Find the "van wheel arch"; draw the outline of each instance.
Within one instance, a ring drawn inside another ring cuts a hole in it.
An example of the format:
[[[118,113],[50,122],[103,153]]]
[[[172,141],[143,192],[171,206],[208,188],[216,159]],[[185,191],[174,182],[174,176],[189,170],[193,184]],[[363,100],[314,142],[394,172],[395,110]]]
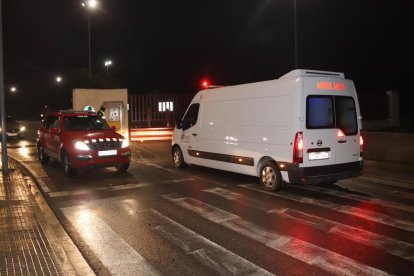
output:
[[[263,156],[258,162],[257,164],[256,171],[258,177],[260,177],[260,171],[263,165],[267,162],[274,162],[276,165],[276,162],[272,157],[268,156]]]

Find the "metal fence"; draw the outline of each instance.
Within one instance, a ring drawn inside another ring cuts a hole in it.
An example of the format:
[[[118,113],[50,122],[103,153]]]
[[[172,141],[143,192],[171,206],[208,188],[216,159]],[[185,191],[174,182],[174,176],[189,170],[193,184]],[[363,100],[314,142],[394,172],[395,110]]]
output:
[[[131,128],[144,127],[167,127],[174,126],[176,119],[182,117],[194,95],[190,93],[166,93],[162,94],[143,94],[129,95],[129,120]]]

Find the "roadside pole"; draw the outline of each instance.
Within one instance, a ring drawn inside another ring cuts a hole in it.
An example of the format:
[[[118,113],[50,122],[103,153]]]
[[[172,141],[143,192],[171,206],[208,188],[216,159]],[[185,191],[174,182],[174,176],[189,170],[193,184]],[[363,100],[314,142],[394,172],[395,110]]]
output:
[[[3,44],[2,21],[2,1],[0,0],[0,109],[1,129],[4,131],[1,131],[1,147],[2,151],[1,152],[2,170],[3,174],[8,174],[8,166],[7,151],[6,130],[5,132],[6,127],[5,114],[5,100],[4,83],[4,79],[3,56]]]

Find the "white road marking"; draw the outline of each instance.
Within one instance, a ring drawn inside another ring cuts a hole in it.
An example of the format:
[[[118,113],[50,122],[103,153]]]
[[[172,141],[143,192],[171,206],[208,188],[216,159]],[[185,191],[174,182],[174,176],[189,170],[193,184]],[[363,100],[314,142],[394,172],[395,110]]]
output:
[[[339,275],[388,275],[387,273],[378,269],[364,265],[354,260],[336,253],[293,237],[287,236],[277,231],[270,231],[260,226],[247,221],[238,216],[205,203],[192,198],[181,197],[177,194],[163,195],[164,198],[201,216],[241,234],[257,241],[271,248],[311,265],[316,266],[332,274]]]
[[[364,209],[350,206],[342,205],[324,200],[301,196],[296,194],[292,194],[281,191],[277,192],[277,193],[265,191],[253,184],[249,184],[245,185],[239,185],[239,186],[247,189],[256,191],[278,197],[306,204],[310,204],[322,207],[346,214],[359,217],[371,221],[376,222],[405,230],[414,231],[414,223],[410,221],[395,219],[385,214],[381,214]]]
[[[333,233],[343,238],[366,245],[378,248],[393,255],[412,261],[414,261],[414,245],[406,242],[401,241],[381,235],[357,228],[316,216],[311,215],[300,211],[285,208],[280,210],[274,209],[267,211],[270,213],[276,213],[296,222],[304,223],[318,229],[321,229],[329,233]]]
[[[154,167],[158,169],[164,170],[169,172],[173,172],[174,170],[163,167],[156,164],[148,160],[144,159],[141,159],[136,162],[139,163],[143,164],[147,166]]]
[[[170,180],[160,181],[163,183],[175,183],[188,182],[196,180],[193,178],[184,178],[182,179],[178,179]]]
[[[219,188],[213,188],[209,189],[205,189],[202,191],[214,194],[227,199],[230,200],[235,200],[243,196],[241,195],[243,194],[236,193],[225,189]]]
[[[377,183],[361,180],[357,181],[357,184],[354,180],[345,179],[340,182],[346,185],[353,186],[357,189],[359,188],[366,189],[374,190],[376,194],[393,195],[401,198],[410,199],[414,199],[414,194],[411,192],[406,192],[395,190],[389,188],[391,187],[382,187],[374,184],[376,184]],[[399,188],[394,186],[394,189],[395,189]]]
[[[172,201],[183,207],[189,209],[203,217],[207,219],[217,223],[221,223],[227,220],[231,220],[239,218],[238,216],[220,209],[218,209],[212,206],[204,204],[204,203],[192,198],[183,198],[176,194],[169,194],[167,195],[163,195],[163,197],[170,201]]]
[[[138,184],[126,184],[113,186],[105,187],[101,187],[82,190],[67,191],[55,192],[50,192],[49,195],[51,198],[67,196],[73,196],[91,194],[98,191],[117,191],[129,189],[142,188],[147,187],[153,185],[150,183],[140,183]]]
[[[101,262],[109,271],[113,275],[160,275],[157,270],[148,263],[144,258],[119,236],[106,224],[90,210],[83,206],[76,207],[69,207],[61,209],[66,218],[71,222],[90,249],[94,252]]]
[[[213,271],[215,275],[273,275],[273,274],[257,266],[215,243],[174,221],[160,213],[154,210],[150,210],[154,215],[158,217],[161,222],[162,223],[153,228],[157,232],[171,243],[176,245],[187,254],[192,256],[199,262]]]
[[[372,198],[368,196],[359,195],[336,190],[332,189],[315,186],[295,186],[298,188],[309,191],[312,191],[325,194],[337,196],[343,198],[345,198],[365,202],[378,204],[382,206],[401,210],[410,212],[414,212],[414,208],[411,206],[406,205],[395,202],[391,202],[391,201],[374,198]]]

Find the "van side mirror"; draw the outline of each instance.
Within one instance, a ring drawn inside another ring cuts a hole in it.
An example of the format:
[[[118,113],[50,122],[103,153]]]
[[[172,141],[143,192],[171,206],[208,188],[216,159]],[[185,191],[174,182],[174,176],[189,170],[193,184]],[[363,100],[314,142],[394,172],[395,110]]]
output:
[[[176,123],[176,128],[178,129],[182,129],[182,123],[181,119],[177,118]]]

